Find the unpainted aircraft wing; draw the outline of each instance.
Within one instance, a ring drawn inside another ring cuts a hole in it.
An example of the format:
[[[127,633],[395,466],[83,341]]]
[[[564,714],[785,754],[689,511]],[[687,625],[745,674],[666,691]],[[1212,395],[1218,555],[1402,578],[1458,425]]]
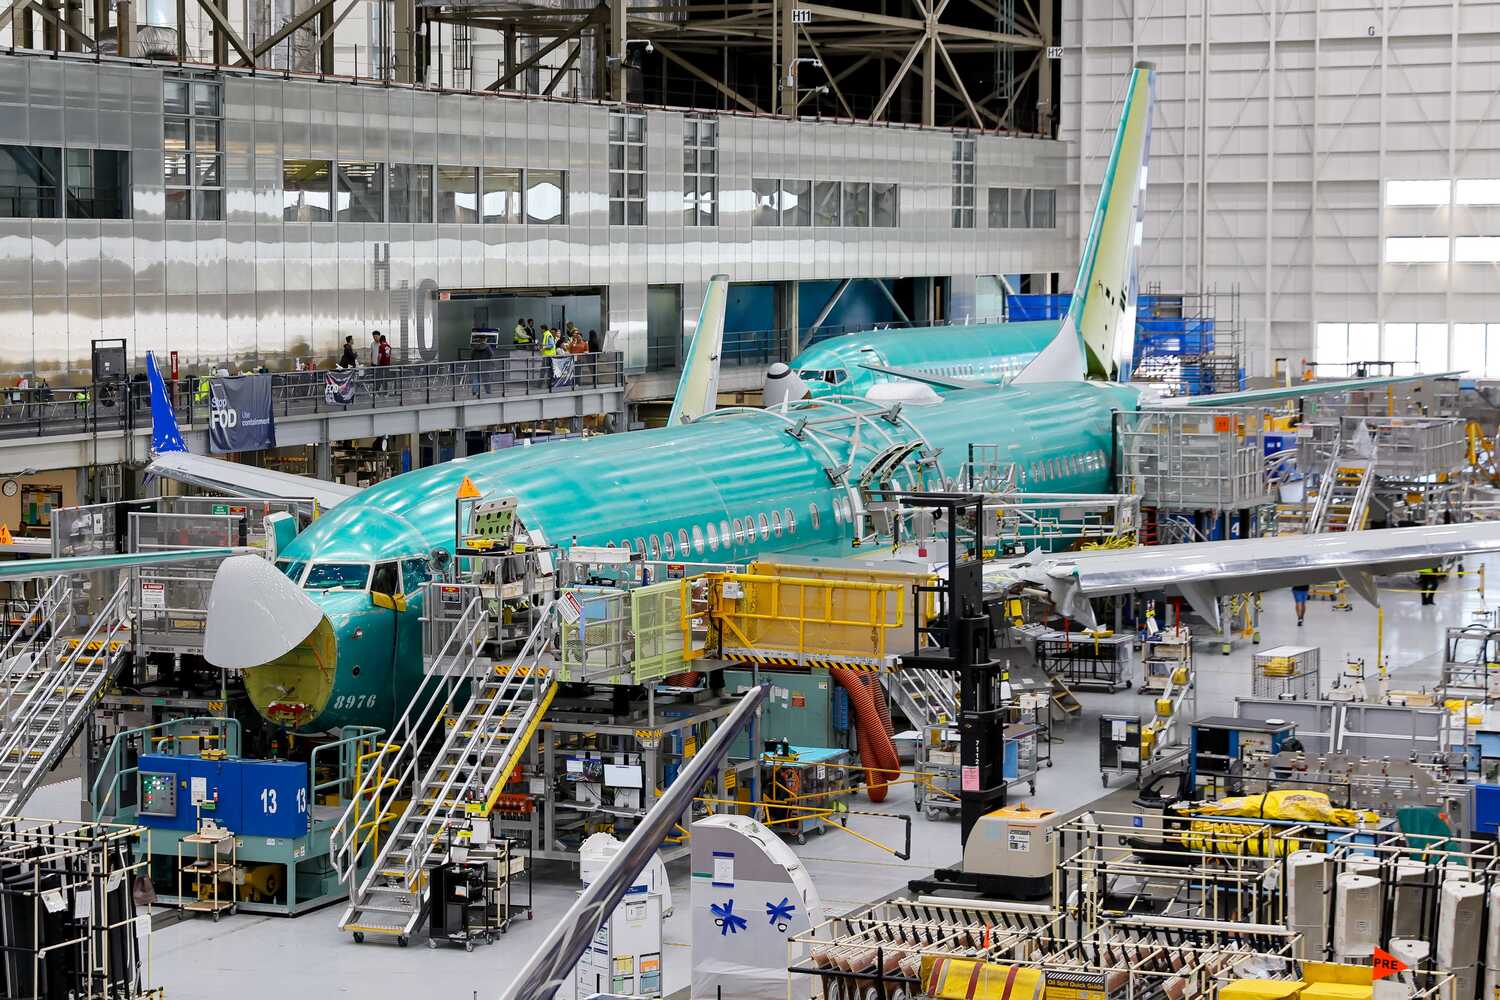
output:
[[[316,501],[319,507],[329,509],[359,492],[359,487],[271,470],[266,470],[188,452],[153,354],[148,351],[146,361],[152,416],[151,462],[146,470],[148,474],[232,496]]]
[[[0,580],[35,578],[81,572],[101,571],[229,557],[236,554],[249,553],[256,550],[236,547],[203,547],[166,551],[15,560],[0,562]]]
[[[263,469],[183,451],[172,451],[155,456],[147,468],[148,474],[231,496],[316,501],[320,509],[329,509],[360,492],[361,488],[341,483],[319,480],[295,474]]]
[[[976,380],[937,375],[912,369],[887,366],[873,363],[861,362],[860,367],[870,371],[910,380],[939,389],[956,390],[979,389],[993,389],[998,387],[993,383]]]
[[[1060,612],[1088,624],[1094,624],[1088,599],[1126,593],[1162,591],[1183,596],[1200,615],[1215,623],[1218,619],[1218,597],[1345,579],[1361,597],[1374,604],[1379,600],[1373,577],[1418,570],[1452,558],[1500,553],[1500,521],[1154,546],[1130,549],[1051,554],[1036,552],[1008,563],[995,563],[985,569],[986,586],[995,589],[1030,586],[1046,589]]]
[[[1432,379],[1458,378],[1463,372],[1454,371],[1441,373],[1403,376],[1388,376],[1305,383],[1293,385],[1189,397],[1167,397],[1150,404],[1155,408],[1216,408],[1278,401],[1348,391],[1366,390]]]

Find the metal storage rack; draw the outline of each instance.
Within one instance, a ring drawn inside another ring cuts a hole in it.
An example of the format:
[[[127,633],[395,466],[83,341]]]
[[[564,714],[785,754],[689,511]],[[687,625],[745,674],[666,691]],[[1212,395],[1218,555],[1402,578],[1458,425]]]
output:
[[[1440,699],[1458,698],[1487,703],[1495,699],[1500,692],[1500,629],[1494,629],[1481,624],[1472,624],[1465,627],[1451,627],[1446,630],[1444,660],[1438,692]]]
[[[216,923],[223,912],[233,912],[237,901],[232,876],[237,865],[237,843],[233,832],[216,826],[206,826],[200,823],[197,832],[182,837],[178,845],[178,897],[183,900],[182,910],[211,914]],[[230,881],[231,893],[228,899],[221,898],[219,886],[224,881]],[[184,854],[184,845],[191,847],[192,854]],[[185,883],[189,880],[191,884],[189,892]]]
[[[763,752],[761,756],[762,785],[766,814],[766,826],[802,845],[808,834],[823,832],[831,823],[823,809],[833,809],[838,801],[854,794],[853,779],[865,773],[854,765],[851,751],[843,748],[829,748],[790,746],[787,753]]]
[[[1259,652],[1254,655],[1252,667],[1252,697],[1259,699],[1298,700],[1315,700],[1320,696],[1320,650],[1316,647],[1284,645]]]
[[[1154,636],[1147,637],[1143,643],[1141,680],[1139,689],[1142,693],[1159,694],[1165,693],[1172,685],[1172,679],[1179,669],[1193,670],[1193,654],[1190,631],[1184,625],[1161,630]]]
[[[1039,758],[1038,749],[1041,727],[1028,723],[1017,726],[1007,726],[1004,731],[1003,772],[1007,790],[1022,784],[1027,784],[1032,795],[1036,795],[1036,782]]]
[[[1129,674],[1134,636],[1121,633],[1097,636],[1082,632],[1072,632],[1046,628],[1017,629],[1035,641],[1036,664],[1050,675],[1060,676],[1068,687],[1101,690],[1113,693],[1130,688],[1132,684]]]
[[[955,725],[931,725],[923,727],[916,751],[916,768],[920,775],[914,785],[914,802],[918,812],[924,811],[931,818],[945,812],[957,812],[961,806],[960,734]]]
[[[1139,775],[1141,768],[1141,741],[1142,721],[1139,715],[1106,714],[1100,715],[1099,746],[1099,766],[1102,784],[1107,788],[1111,778],[1123,775]]]

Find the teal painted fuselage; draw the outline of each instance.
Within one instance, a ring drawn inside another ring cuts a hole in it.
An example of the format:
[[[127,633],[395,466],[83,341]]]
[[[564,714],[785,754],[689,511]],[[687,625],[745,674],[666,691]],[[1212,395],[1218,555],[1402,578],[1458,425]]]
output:
[[[376,606],[367,588],[307,592],[324,609],[337,640],[333,675],[323,683],[302,685],[278,677],[277,690],[305,706],[292,728],[317,732],[349,724],[388,726],[421,680],[420,624],[422,567],[433,548],[453,550],[456,489],[467,475],[485,496],[515,495],[522,524],[552,544],[627,545],[653,558],[687,561],[736,561],[778,553],[849,554],[854,535],[845,487],[834,486],[830,473],[840,458],[828,450],[851,410],[871,419],[861,431],[897,442],[923,439],[946,475],[956,475],[967,459],[969,443],[1002,445],[1019,472],[1023,490],[1088,493],[1109,491],[1113,411],[1135,408],[1137,391],[1117,384],[1074,382],[948,392],[933,404],[903,404],[896,422],[880,419],[881,407],[862,401],[805,401],[782,413],[759,410],[722,410],[688,425],[498,451],[415,470],[373,486],[319,518],[279,555],[284,564],[369,564],[378,575],[410,567],[400,588],[410,601],[405,612]],[[802,417],[828,431],[793,432]],[[266,716],[287,725],[286,718],[257,703]]]
[[[841,395],[863,397],[876,385],[901,380],[896,376],[863,368],[862,364],[874,363],[884,367],[999,384],[1014,376],[1050,342],[1060,327],[1058,320],[874,331],[830,338],[806,348],[788,366],[798,374],[812,399]]]

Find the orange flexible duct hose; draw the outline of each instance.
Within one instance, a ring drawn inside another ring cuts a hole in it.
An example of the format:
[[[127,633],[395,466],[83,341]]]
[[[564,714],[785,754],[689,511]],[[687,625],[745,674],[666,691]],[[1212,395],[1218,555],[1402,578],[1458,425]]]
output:
[[[861,765],[868,769],[867,793],[871,802],[884,802],[888,792],[887,782],[899,776],[900,766],[892,739],[893,732],[882,718],[873,688],[879,689],[878,681],[871,675],[847,669],[834,669],[830,671],[835,680],[848,694],[855,719]]]
[[[668,676],[664,681],[667,685],[685,687],[696,687],[700,682],[702,678],[702,672],[691,671]]]

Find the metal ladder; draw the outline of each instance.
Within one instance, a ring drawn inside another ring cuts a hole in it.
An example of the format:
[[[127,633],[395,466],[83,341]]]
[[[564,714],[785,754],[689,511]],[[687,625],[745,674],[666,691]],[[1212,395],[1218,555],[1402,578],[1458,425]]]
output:
[[[1313,530],[1321,532],[1343,532],[1361,530],[1366,526],[1375,478],[1375,460],[1347,458],[1338,461],[1331,477],[1320,487],[1317,517],[1313,524]]]
[[[477,597],[465,610],[407,710],[393,729],[391,741],[371,755],[371,766],[331,835],[340,877],[350,886],[350,903],[338,925],[361,942],[367,933],[394,936],[403,947],[425,915],[427,906],[427,867],[441,860],[448,828],[467,822],[471,805],[484,817],[521,759],[557,689],[551,667],[543,663],[556,628],[555,602],[547,607],[513,664],[498,665],[483,654],[494,626]],[[399,813],[382,811],[382,802],[405,804]]]
[[[941,725],[955,722],[958,712],[958,687],[953,672],[944,670],[905,669],[881,674],[887,693],[913,726],[919,727]]]
[[[94,616],[81,636],[69,634],[73,618],[74,585],[70,577],[59,577],[49,586],[0,652],[0,815],[16,815],[80,733],[98,699],[128,654],[129,624],[127,614],[130,589],[128,577]]]

